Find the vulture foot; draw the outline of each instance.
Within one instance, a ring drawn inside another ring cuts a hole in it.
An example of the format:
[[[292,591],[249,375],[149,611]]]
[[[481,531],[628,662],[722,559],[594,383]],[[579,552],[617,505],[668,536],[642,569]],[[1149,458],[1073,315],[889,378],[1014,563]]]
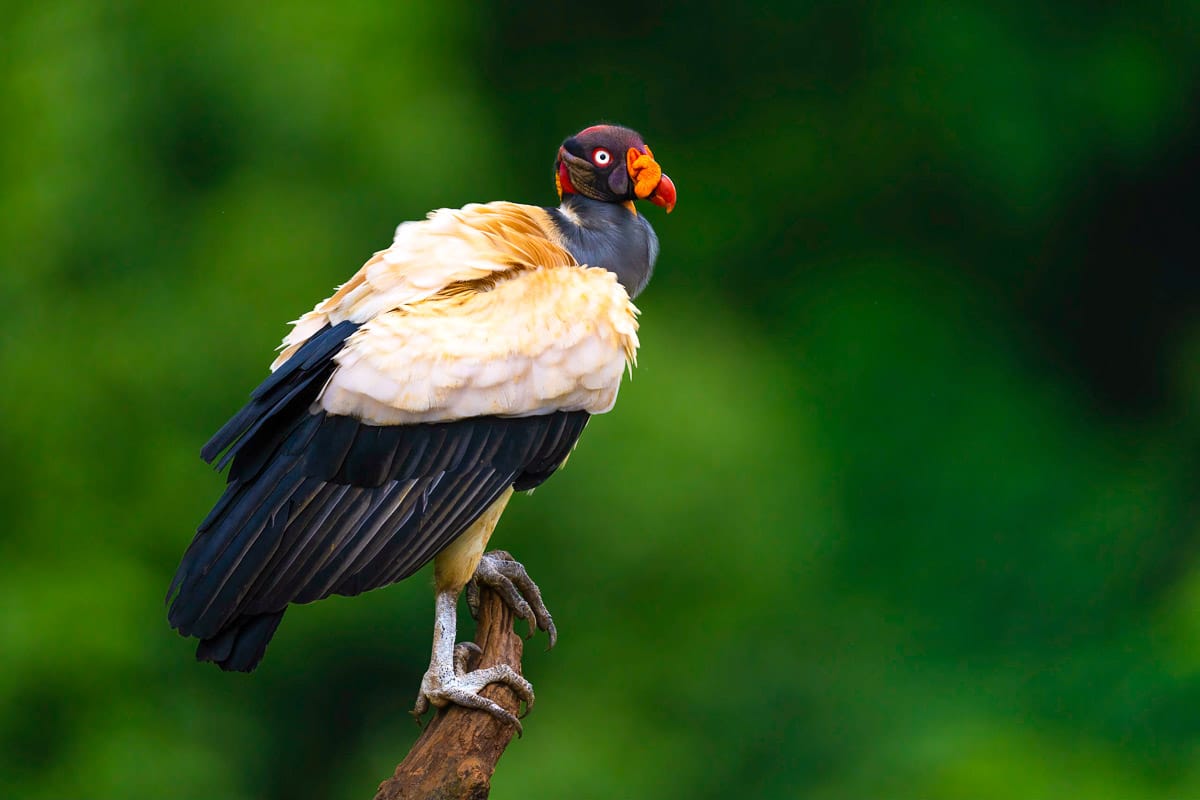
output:
[[[519,737],[523,731],[519,718],[492,701],[480,695],[479,691],[488,684],[499,682],[509,686],[525,704],[525,714],[532,708],[535,698],[531,684],[505,664],[467,672],[461,668],[467,659],[465,653],[460,654],[457,649],[452,670],[444,671],[431,667],[422,680],[420,691],[412,714],[418,721],[431,706],[440,708],[452,703],[457,705],[483,710],[516,727]]]
[[[511,557],[507,552],[498,550],[484,554],[471,580],[466,587],[466,598],[473,617],[478,617],[480,586],[486,586],[496,592],[513,610],[515,614],[530,625],[527,640],[538,630],[547,631],[549,639],[548,649],[553,648],[557,639],[557,632],[552,618],[542,599],[541,591],[529,576],[523,565]]]

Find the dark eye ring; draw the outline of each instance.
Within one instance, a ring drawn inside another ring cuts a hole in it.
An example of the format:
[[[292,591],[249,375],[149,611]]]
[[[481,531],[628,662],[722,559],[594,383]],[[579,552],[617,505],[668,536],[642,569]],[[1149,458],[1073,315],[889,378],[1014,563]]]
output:
[[[592,156],[593,163],[599,167],[604,167],[609,165],[612,161],[612,157],[609,151],[604,148],[598,148],[593,151]]]

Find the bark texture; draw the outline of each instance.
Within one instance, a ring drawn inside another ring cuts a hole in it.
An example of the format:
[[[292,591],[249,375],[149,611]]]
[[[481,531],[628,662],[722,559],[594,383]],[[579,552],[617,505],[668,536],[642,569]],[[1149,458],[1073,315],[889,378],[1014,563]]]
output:
[[[515,727],[483,711],[452,705],[438,711],[392,776],[380,784],[374,800],[413,800],[429,798],[436,800],[482,800],[490,794],[490,781],[499,759],[517,731]],[[524,640],[514,632],[514,617],[511,610],[497,594],[485,588],[481,592],[476,642],[483,651],[471,669],[506,663],[520,674]],[[514,714],[519,713],[519,700],[508,687],[492,683],[480,692]]]

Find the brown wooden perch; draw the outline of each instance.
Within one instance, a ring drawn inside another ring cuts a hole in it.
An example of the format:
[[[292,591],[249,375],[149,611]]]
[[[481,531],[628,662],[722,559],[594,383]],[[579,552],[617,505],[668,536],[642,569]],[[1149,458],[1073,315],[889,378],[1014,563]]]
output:
[[[452,705],[438,711],[391,777],[380,784],[374,800],[413,800],[428,798],[439,800],[482,800],[490,794],[490,781],[500,757],[516,733],[516,728],[484,711]],[[475,642],[483,652],[468,666],[472,669],[506,663],[520,674],[524,640],[514,631],[514,613],[497,594],[485,588],[481,592]],[[512,690],[500,684],[491,684],[480,692],[514,714],[519,714],[519,700]]]

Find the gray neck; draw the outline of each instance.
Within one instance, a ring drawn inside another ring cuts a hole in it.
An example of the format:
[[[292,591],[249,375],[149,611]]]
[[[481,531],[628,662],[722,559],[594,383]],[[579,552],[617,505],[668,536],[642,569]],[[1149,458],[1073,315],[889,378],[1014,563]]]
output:
[[[559,208],[546,209],[563,235],[565,246],[580,264],[604,268],[614,273],[631,297],[636,297],[645,287],[650,279],[659,248],[657,236],[644,217],[633,213],[622,204],[602,202],[576,194],[566,194]]]

